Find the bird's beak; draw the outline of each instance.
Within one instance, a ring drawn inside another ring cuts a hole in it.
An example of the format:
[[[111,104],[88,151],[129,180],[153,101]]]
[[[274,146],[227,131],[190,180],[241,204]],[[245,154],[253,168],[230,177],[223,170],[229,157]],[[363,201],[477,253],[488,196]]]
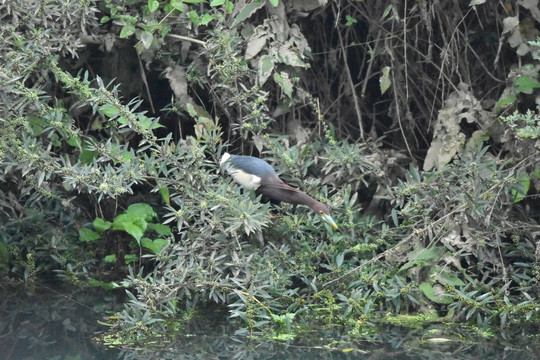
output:
[[[336,230],[339,230],[339,228],[331,216],[323,213],[320,215],[323,220],[324,221],[330,225]]]

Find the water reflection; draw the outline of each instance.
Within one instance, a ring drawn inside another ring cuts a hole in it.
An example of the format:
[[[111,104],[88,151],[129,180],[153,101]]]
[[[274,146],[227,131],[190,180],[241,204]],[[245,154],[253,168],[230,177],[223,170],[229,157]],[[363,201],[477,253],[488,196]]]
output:
[[[32,286],[0,284],[0,358],[5,360],[20,359],[117,359],[118,350],[109,350],[95,343],[92,339],[94,332],[105,329],[96,322],[106,308],[111,309],[116,303],[113,294],[105,294],[99,289],[83,290],[65,289],[52,284],[46,285]]]
[[[96,322],[120,306],[117,295],[97,289],[76,290],[46,286],[29,287],[0,285],[0,358],[8,360],[17,359],[120,359],[124,360],[151,359],[304,359],[456,359],[534,359],[540,352],[540,338],[535,329],[517,329],[503,337],[493,337],[487,340],[471,337],[470,327],[450,327],[443,324],[434,324],[421,329],[411,329],[394,326],[382,327],[376,331],[356,337],[340,335],[339,329],[332,333],[313,332],[286,343],[230,336],[233,331],[226,325],[226,314],[213,314],[207,319],[188,324],[183,335],[171,340],[160,339],[156,342],[145,346],[110,349],[95,342],[96,332],[108,330]]]

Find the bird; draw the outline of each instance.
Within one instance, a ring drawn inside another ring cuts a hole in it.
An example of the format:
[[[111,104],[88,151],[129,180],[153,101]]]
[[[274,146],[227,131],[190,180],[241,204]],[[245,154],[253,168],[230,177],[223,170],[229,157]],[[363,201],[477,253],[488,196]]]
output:
[[[303,205],[309,207],[327,223],[335,229],[340,230],[336,223],[331,216],[327,206],[301,191],[287,184],[281,180],[271,165],[262,159],[250,156],[240,155],[232,155],[228,153],[224,153],[220,161],[220,167],[229,173],[237,183],[247,190],[254,190],[257,195],[262,195],[263,201],[285,202],[297,205]]]

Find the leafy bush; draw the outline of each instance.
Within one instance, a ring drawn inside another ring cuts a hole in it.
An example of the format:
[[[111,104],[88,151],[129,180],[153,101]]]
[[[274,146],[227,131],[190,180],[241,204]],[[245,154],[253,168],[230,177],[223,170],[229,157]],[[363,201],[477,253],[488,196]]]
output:
[[[539,243],[535,197],[538,191],[537,147],[523,138],[537,136],[538,118],[526,111],[538,105],[537,45],[522,37],[536,34],[512,15],[491,16],[500,11],[496,3],[449,4],[422,2],[410,9],[405,1],[372,5],[345,3],[342,8],[315,2],[254,1],[248,2],[144,1],[31,2],[2,4],[0,83],[0,123],[0,276],[31,281],[54,273],[74,283],[126,289],[128,299],[113,328],[122,340],[139,341],[163,332],[175,333],[198,310],[210,306],[225,307],[238,332],[288,340],[312,325],[344,327],[350,334],[361,334],[379,321],[397,322],[414,313],[426,321],[469,321],[481,329],[538,320]],[[328,230],[308,208],[261,203],[254,193],[242,190],[219,172],[218,162],[225,148],[234,153],[258,154],[270,161],[286,181],[328,204],[343,233]],[[305,26],[315,24],[333,29],[312,35]],[[427,41],[408,34],[412,28],[431,35]],[[528,7],[525,19],[534,19],[538,14]],[[499,38],[498,29],[504,29],[497,46],[485,39]],[[517,64],[526,64],[508,72],[506,63]],[[447,44],[436,55],[437,44]],[[423,162],[423,172],[413,165]]]

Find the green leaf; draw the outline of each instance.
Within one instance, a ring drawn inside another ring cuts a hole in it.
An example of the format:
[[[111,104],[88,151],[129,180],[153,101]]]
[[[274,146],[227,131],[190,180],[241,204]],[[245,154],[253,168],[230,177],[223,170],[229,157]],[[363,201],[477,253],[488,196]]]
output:
[[[118,115],[119,113],[119,109],[115,106],[111,104],[105,104],[100,107],[100,111],[107,116],[107,117],[112,118]]]
[[[536,88],[540,88],[540,84],[537,80],[527,76],[520,76],[514,80],[514,84],[516,87],[516,91],[519,92],[527,94],[532,94],[533,90]]]
[[[405,270],[415,266],[425,266],[431,264],[431,262],[440,258],[441,249],[436,247],[432,247],[427,249],[425,248],[419,248],[414,250],[408,254],[407,259],[409,260],[406,264],[402,266],[400,270]]]
[[[346,15],[346,21],[347,19],[346,26],[350,26],[358,22],[357,21],[354,17],[353,17],[349,15]]]
[[[289,74],[285,72],[281,72],[281,75],[276,72],[273,77],[275,82],[279,84],[285,95],[290,99],[292,99],[293,94],[293,85],[290,79],[289,78]]]
[[[94,241],[100,238],[100,235],[96,232],[93,231],[87,228],[81,228],[79,231],[79,240],[83,242],[89,242]]]
[[[200,25],[200,18],[198,14],[193,10],[189,12],[188,15],[190,19],[196,28],[197,27]]]
[[[206,3],[206,0],[183,0],[184,3],[198,4],[199,3]]]
[[[183,3],[185,3],[181,0],[171,0],[170,3],[171,6],[176,9],[182,12],[186,11],[185,10]]]
[[[219,6],[224,4],[225,2],[225,0],[213,0],[210,2],[210,6],[213,7]]]
[[[389,75],[390,73],[391,68],[389,66],[385,66],[382,70],[382,74],[380,78],[379,77],[380,88],[381,94],[384,94],[390,86],[391,84],[391,80]]]
[[[141,41],[143,45],[146,49],[149,49],[152,43],[153,39],[153,34],[150,32],[146,31],[142,33],[141,34]]]
[[[234,3],[231,1],[226,1],[226,12],[227,14],[231,14],[233,9],[234,9]]]
[[[126,24],[125,24],[122,29],[119,36],[121,38],[126,38],[130,36],[134,33],[135,33],[136,29],[134,25],[130,23]]]
[[[234,27],[239,24],[243,22],[256,12],[258,10],[265,6],[265,1],[254,1],[252,2],[247,4],[239,11],[232,24],[231,27]]]
[[[164,202],[168,205],[170,205],[170,192],[168,188],[168,187],[164,186],[166,187],[161,187],[159,190],[160,193]]]
[[[398,222],[397,212],[395,208],[394,207],[391,211],[391,217],[393,221],[395,227],[399,226],[399,220]]]
[[[170,227],[166,225],[154,223],[149,223],[148,226],[149,229],[153,230],[158,234],[161,236],[168,236],[172,235],[172,233]]]
[[[531,181],[530,182],[530,178],[527,174],[523,174],[516,178],[516,182],[512,185],[511,190],[511,192],[514,198],[514,204],[523,200],[527,194],[529,190]]]
[[[270,0],[270,3],[274,6],[272,7],[277,7],[279,4],[279,0]]]
[[[102,261],[103,263],[112,264],[110,263],[115,263],[117,258],[115,254],[111,254],[104,257]]]
[[[110,290],[120,288],[121,286],[117,283],[113,281],[109,282],[104,282],[99,280],[93,279],[89,279],[87,283],[91,286],[99,286],[105,290]]]
[[[339,253],[336,257],[336,265],[339,269],[343,263],[344,257],[345,256],[345,252],[343,252]]]
[[[79,161],[83,164],[91,164],[98,154],[98,151],[96,150],[90,150],[83,148],[79,155]]]
[[[32,114],[27,117],[28,125],[29,123],[31,130],[32,128],[32,133],[34,136],[38,136],[42,134],[47,126],[47,122],[43,117],[37,116],[36,116]]]
[[[439,273],[438,273],[435,278],[440,283],[444,285],[459,286],[465,286],[465,283],[456,275],[449,271],[443,271]]]
[[[214,18],[214,16],[208,13],[205,13],[201,18],[201,23],[202,25],[206,25],[211,22]]]
[[[267,55],[262,55],[259,61],[258,80],[260,86],[261,86],[265,83],[272,72],[274,68],[274,57]]]
[[[159,1],[155,0],[148,0],[148,8],[151,13],[155,12],[159,7]]]
[[[124,258],[124,259],[125,264],[128,264],[136,262],[138,259],[137,255],[133,254],[126,254]]]
[[[147,222],[143,218],[139,217],[135,217],[131,214],[120,214],[114,219],[113,224],[113,229],[117,230],[121,230],[125,231],[132,236],[139,242],[147,228]]]
[[[0,236],[0,276],[7,276],[9,272],[9,249],[7,245]]]
[[[78,136],[73,136],[75,137],[70,137],[67,141],[68,144],[72,146],[80,149],[81,147],[82,149],[82,141],[80,137]]]
[[[498,113],[499,113],[504,109],[514,104],[516,100],[516,96],[513,94],[511,94],[506,97],[501,99],[496,103],[495,108],[495,112]]]
[[[142,218],[147,221],[151,221],[153,218],[157,217],[157,215],[153,209],[149,204],[145,203],[136,203],[129,206],[126,211],[125,214],[129,215],[133,217],[138,217]]]
[[[104,16],[100,19],[100,23],[102,24],[107,22],[111,19],[110,18],[109,16]]]
[[[438,286],[439,287],[435,288],[430,284],[425,282],[419,285],[419,290],[421,290],[424,295],[430,300],[436,303],[443,304],[449,304],[453,302],[453,301],[452,297],[446,296],[442,293],[441,292],[442,287]]]
[[[386,18],[390,11],[392,10],[393,6],[392,4],[391,4],[387,6],[381,17],[381,21]]]
[[[108,221],[106,221],[98,217],[93,222],[94,230],[95,228],[96,232],[100,234],[105,231],[112,227],[112,223]]]
[[[156,254],[160,251],[166,246],[168,245],[168,241],[165,239],[160,239],[152,240],[146,237],[141,239],[141,246],[145,247],[151,251],[155,254]]]

